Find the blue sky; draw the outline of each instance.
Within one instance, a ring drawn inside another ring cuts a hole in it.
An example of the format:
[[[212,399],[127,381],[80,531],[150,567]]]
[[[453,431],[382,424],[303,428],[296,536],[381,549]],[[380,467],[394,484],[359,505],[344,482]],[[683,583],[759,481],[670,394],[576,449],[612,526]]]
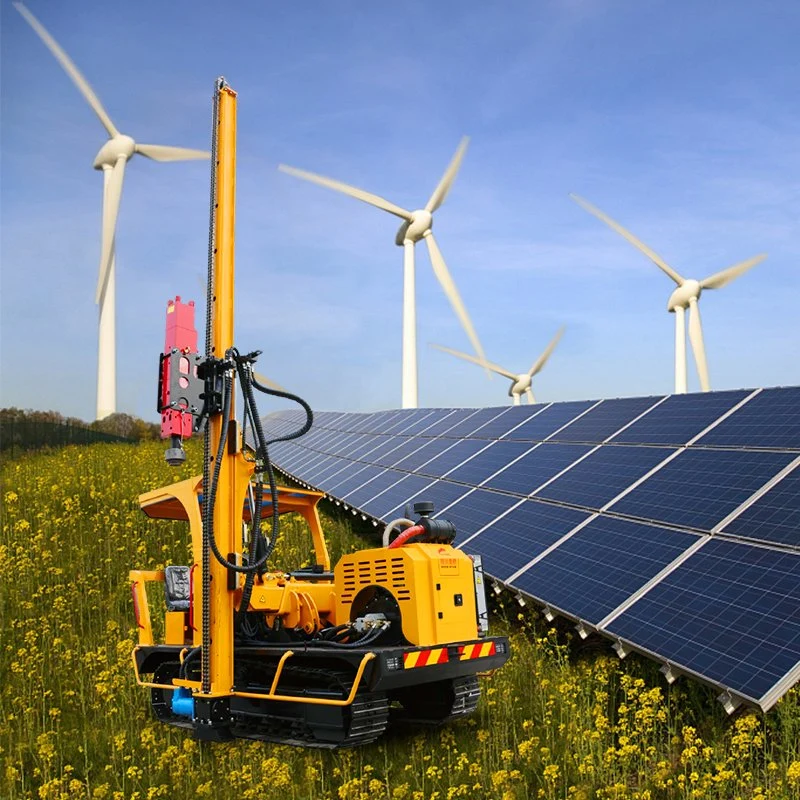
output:
[[[794,1],[709,3],[603,0],[483,3],[247,2],[139,2],[133,7],[85,0],[30,0],[29,6],[87,76],[118,128],[141,142],[207,147],[213,82],[222,73],[239,93],[236,340],[241,350],[263,349],[259,370],[323,409],[371,410],[399,405],[402,251],[393,244],[397,220],[384,212],[277,172],[280,162],[339,178],[412,209],[424,204],[464,133],[472,138],[460,175],[435,222],[436,236],[490,358],[513,370],[526,371],[562,323],[568,330],[534,387],[540,401],[667,393],[673,386],[674,324],[665,307],[673,285],[650,261],[568,198],[569,191],[583,195],[633,231],[684,275],[700,278],[762,251],[770,258],[734,283],[703,296],[701,306],[712,385],[715,389],[800,383],[800,115],[797,104],[799,7]],[[94,414],[101,178],[90,166],[106,132],[60,67],[9,2],[0,4],[2,91],[1,404],[47,409],[91,419]],[[163,165],[136,156],[128,166],[117,234],[118,409],[152,419],[166,300],[177,294],[200,301],[207,254],[208,168],[203,161]],[[426,346],[430,341],[469,351],[469,344],[419,248],[417,274],[420,405],[490,405],[507,403],[507,382]]]

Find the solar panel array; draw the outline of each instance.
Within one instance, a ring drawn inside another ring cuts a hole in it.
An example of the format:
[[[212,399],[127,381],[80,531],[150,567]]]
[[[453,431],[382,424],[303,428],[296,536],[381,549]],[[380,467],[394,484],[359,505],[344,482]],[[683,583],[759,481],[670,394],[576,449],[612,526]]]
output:
[[[486,572],[504,585],[539,602],[551,613],[575,619],[582,633],[595,630],[614,639],[620,655],[634,648],[663,662],[668,679],[685,672],[720,687],[729,710],[746,701],[767,710],[800,678],[800,387],[474,409],[416,409],[363,413],[317,413],[313,429],[300,439],[271,446],[272,461],[290,477],[379,522],[404,516],[407,505],[421,499],[434,501],[437,515],[453,521],[458,531],[456,546],[482,556]],[[265,420],[270,437],[291,432],[301,424],[304,412],[276,412]]]

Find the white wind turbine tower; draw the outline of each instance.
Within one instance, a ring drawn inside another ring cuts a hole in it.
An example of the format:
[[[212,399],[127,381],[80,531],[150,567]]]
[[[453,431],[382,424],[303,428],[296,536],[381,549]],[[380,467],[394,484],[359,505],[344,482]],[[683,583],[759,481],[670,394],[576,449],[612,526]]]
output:
[[[523,393],[527,398],[528,404],[535,404],[535,399],[532,389],[532,378],[539,373],[547,362],[563,334],[565,329],[562,327],[557,333],[540,356],[533,364],[528,372],[517,374],[491,362],[482,362],[477,358],[468,354],[437,344],[432,344],[433,347],[470,362],[483,366],[500,375],[510,379],[512,383],[507,394],[513,399],[513,405],[520,405]]]
[[[177,161],[209,158],[207,151],[151,144],[138,144],[129,136],[122,134],[115,126],[87,81],[64,51],[35,17],[22,3],[14,2],[15,7],[31,26],[62,66],[99,118],[110,138],[100,149],[93,163],[94,169],[102,170],[104,179],[103,196],[101,258],[95,301],[99,306],[97,397],[97,419],[101,419],[116,411],[115,340],[115,233],[123,182],[127,161],[136,153],[157,161]]]
[[[687,373],[685,311],[689,310],[689,336],[701,388],[703,392],[711,391],[698,301],[704,289],[720,289],[766,258],[766,254],[761,254],[718,272],[700,281],[685,278],[669,265],[657,254],[630,232],[589,202],[575,194],[571,194],[572,199],[621,235],[649,258],[669,277],[678,285],[667,302],[667,310],[675,314],[676,327],[675,340],[675,393],[687,393]]]
[[[463,137],[453,158],[424,208],[410,211],[396,205],[375,194],[367,192],[336,180],[280,164],[279,169],[289,174],[341,192],[395,215],[403,220],[396,236],[395,244],[404,248],[404,275],[402,341],[402,384],[401,395],[403,408],[416,408],[418,404],[416,326],[415,277],[415,244],[423,238],[426,243],[434,272],[479,357],[479,363],[485,363],[485,355],[469,316],[432,233],[433,214],[443,203],[455,179],[468,144],[468,137]]]

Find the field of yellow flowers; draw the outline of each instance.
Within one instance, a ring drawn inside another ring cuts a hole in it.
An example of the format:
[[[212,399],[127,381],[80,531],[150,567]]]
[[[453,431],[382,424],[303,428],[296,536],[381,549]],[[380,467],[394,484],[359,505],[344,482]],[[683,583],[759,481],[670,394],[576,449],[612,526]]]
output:
[[[138,445],[93,445],[25,455],[2,465],[0,568],[0,798],[147,800],[154,798],[256,798],[362,800],[449,800],[453,798],[644,799],[671,798],[800,798],[800,710],[795,689],[768,716],[748,710],[729,720],[709,689],[687,680],[668,687],[653,664],[631,657],[622,662],[604,645],[579,651],[570,639],[512,601],[497,606],[492,625],[512,638],[513,659],[484,683],[479,711],[473,718],[436,731],[393,731],[379,743],[353,751],[311,751],[244,741],[202,747],[183,732],[156,723],[150,715],[147,692],[135,686],[129,663],[134,634],[127,570],[188,562],[188,541],[183,524],[150,521],[137,509],[137,493],[188,476],[199,463],[199,450],[190,450],[190,464],[179,472],[164,465],[161,442]],[[333,557],[366,543],[344,518],[328,516],[327,529]],[[289,524],[275,558],[281,566],[299,566],[309,550],[297,525]]]

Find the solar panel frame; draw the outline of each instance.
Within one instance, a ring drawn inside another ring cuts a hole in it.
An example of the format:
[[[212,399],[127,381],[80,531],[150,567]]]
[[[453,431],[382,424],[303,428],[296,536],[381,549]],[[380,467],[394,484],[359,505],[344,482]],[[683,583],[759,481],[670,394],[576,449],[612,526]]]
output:
[[[733,414],[697,441],[703,446],[734,447],[750,447],[800,450],[800,387],[777,387],[762,390]]]
[[[510,431],[505,433],[501,439],[535,442],[542,442],[599,403],[601,401],[569,401],[564,403],[554,403],[532,415],[529,419],[521,422]]]
[[[662,395],[653,397],[644,397],[624,398],[613,400],[604,400],[573,420],[550,436],[550,440],[561,442],[588,443],[594,444],[603,442],[636,419],[646,414],[666,399]]]
[[[652,447],[634,447],[610,444],[591,449],[582,457],[566,467],[561,473],[531,493],[533,496],[594,510],[601,510],[628,487],[651,471],[676,451],[672,448]],[[552,446],[547,444],[542,447]]]
[[[527,497],[592,450],[590,445],[574,443],[555,443],[545,442],[533,444],[526,442],[512,442],[529,448],[506,467],[484,480],[480,485],[492,489],[509,492]]]
[[[610,443],[665,445],[679,446],[687,444],[720,420],[722,416],[733,411],[739,404],[753,394],[751,390],[732,390],[732,391],[691,394],[677,394],[668,396],[664,401],[653,408],[643,417],[635,423],[609,439]]]
[[[322,412],[316,415],[315,428],[297,443],[278,443],[269,449],[276,463],[298,481],[322,489],[335,501],[380,521],[399,516],[416,500],[434,498],[437,517],[452,517],[459,531],[457,546],[483,555],[487,574],[559,613],[619,641],[622,649],[638,649],[659,660],[669,660],[646,642],[629,641],[617,629],[661,586],[688,575],[709,541],[765,549],[800,559],[800,547],[793,537],[798,526],[800,478],[800,447],[791,447],[795,421],[800,422],[793,400],[800,387],[777,389],[475,409],[416,409],[363,413]],[[558,447],[572,447],[575,458],[524,496],[527,485],[511,475]],[[569,603],[553,590],[559,569],[575,564],[578,551],[587,565],[572,572]],[[268,429],[291,432],[304,424],[303,412],[279,413]],[[664,565],[671,551],[650,558],[660,547],[646,536],[661,537],[664,542],[693,542]],[[773,701],[800,676],[800,660],[769,690]],[[699,496],[708,513],[699,516],[684,494],[672,492],[672,478],[689,485],[688,496]],[[480,481],[474,479],[490,468],[491,457],[505,450],[520,454]],[[658,502],[646,501],[647,495],[668,495],[679,513],[667,520]],[[603,530],[607,549],[600,571],[590,539]],[[672,666],[725,689],[725,682],[673,660]],[[649,533],[624,548],[615,542],[623,532],[641,528]],[[626,560],[636,555],[652,565],[648,571],[623,569]],[[732,679],[734,697],[765,707],[766,699],[742,695]],[[619,584],[602,577],[609,568],[627,577]],[[617,455],[632,471],[614,476]],[[724,476],[730,485],[714,487],[714,473]],[[499,446],[498,442],[525,444],[525,448]],[[457,444],[466,441],[480,442],[479,448]],[[577,520],[576,527],[562,534],[564,527]],[[663,462],[655,458],[659,448],[665,455]],[[742,465],[763,466],[748,472]],[[777,513],[780,526],[769,520]],[[782,440],[781,426],[790,433]]]
[[[532,499],[521,499],[503,514],[458,545],[463,549],[474,550],[482,555],[484,570],[504,582],[566,534],[590,518],[590,512],[569,508]]]
[[[711,530],[791,461],[791,454],[777,452],[736,450],[722,451],[689,448],[678,453],[677,457],[663,463],[662,467],[625,496],[612,504],[614,513],[700,530]]]
[[[535,558],[520,572],[515,573],[508,581],[511,586],[539,599],[546,597],[545,603],[594,626],[599,623],[631,595],[659,573],[698,540],[698,535],[648,524],[596,515]],[[570,593],[563,590],[565,576],[573,579]]]
[[[745,544],[710,536],[706,543],[632,605],[607,625],[608,632],[685,671],[727,689],[767,710],[773,705],[788,682],[796,680],[800,670],[800,555],[754,544]],[[662,620],[665,613],[686,621],[670,636],[666,636]],[[751,632],[766,621],[773,623],[768,637],[753,637]],[[770,658],[784,660],[781,669],[765,670]],[[755,668],[749,681],[743,680],[743,667],[752,662]],[[775,627],[776,609],[780,609],[781,624]],[[746,649],[748,645],[755,651],[766,650],[757,657]],[[722,598],[721,604],[710,602],[716,593]],[[743,602],[749,589],[753,603]],[[743,575],[750,575],[749,583],[743,583]]]
[[[721,533],[789,547],[800,550],[800,461],[796,461],[789,465],[790,471],[739,513],[718,529]]]

